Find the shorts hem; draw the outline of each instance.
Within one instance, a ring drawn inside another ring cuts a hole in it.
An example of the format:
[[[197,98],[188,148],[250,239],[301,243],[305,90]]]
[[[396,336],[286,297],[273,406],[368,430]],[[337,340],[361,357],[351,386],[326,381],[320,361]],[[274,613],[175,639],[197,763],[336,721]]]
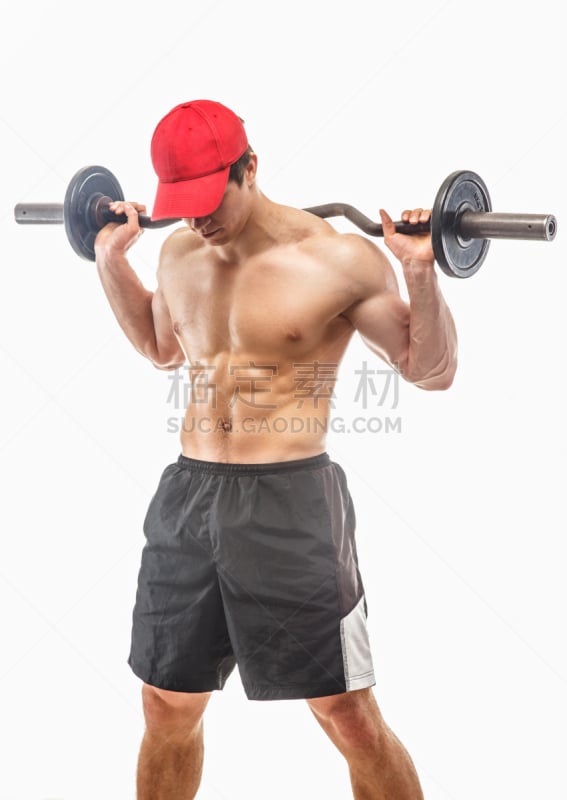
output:
[[[347,691],[353,691],[368,688],[375,685],[376,683],[374,672],[373,671],[362,675],[351,678],[347,681]]]
[[[205,693],[223,689],[227,680],[219,679],[218,675],[214,674],[202,676],[198,679],[190,680],[177,680],[154,673],[148,673],[132,664],[130,660],[126,661],[134,674],[146,684],[162,690],[189,693]]]
[[[344,684],[340,685],[338,681],[331,684],[305,687],[289,686],[278,687],[270,686],[258,686],[250,687],[244,686],[244,690],[248,699],[256,701],[288,700],[301,699],[313,699],[321,697],[343,694],[356,689],[368,688],[376,683],[374,676],[363,680],[357,681],[355,686],[349,689]]]

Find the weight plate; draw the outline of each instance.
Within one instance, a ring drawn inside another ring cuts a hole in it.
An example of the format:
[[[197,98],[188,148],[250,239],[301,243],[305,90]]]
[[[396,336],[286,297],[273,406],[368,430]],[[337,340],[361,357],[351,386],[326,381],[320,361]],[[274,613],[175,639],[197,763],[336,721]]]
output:
[[[433,248],[436,260],[444,273],[452,277],[466,278],[478,271],[486,256],[490,243],[489,239],[465,239],[459,235],[459,217],[464,211],[491,212],[491,203],[486,185],[476,173],[468,171],[456,171],[447,177],[438,191],[433,207],[431,219],[431,232]]]
[[[108,170],[101,166],[88,166],[79,170],[73,177],[70,182],[65,195],[63,211],[65,229],[69,241],[73,249],[78,255],[87,260],[95,261],[94,242],[99,229],[95,217],[95,201],[104,195],[112,200],[124,200],[123,192],[115,176]]]

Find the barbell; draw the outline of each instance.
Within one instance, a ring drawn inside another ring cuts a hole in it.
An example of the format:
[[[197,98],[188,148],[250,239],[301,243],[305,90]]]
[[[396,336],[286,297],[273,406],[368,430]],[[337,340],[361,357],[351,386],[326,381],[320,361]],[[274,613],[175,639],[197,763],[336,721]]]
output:
[[[452,277],[464,278],[472,276],[484,262],[491,238],[553,241],[557,230],[557,220],[552,214],[520,214],[492,212],[488,190],[480,176],[471,171],[455,171],[447,177],[438,191],[432,209],[430,222],[414,224],[395,221],[395,231],[411,235],[430,233],[436,261],[444,273]],[[95,261],[94,242],[98,231],[109,222],[126,223],[126,215],[115,215],[109,208],[111,202],[125,199],[119,183],[109,170],[101,166],[87,166],[75,173],[67,188],[63,204],[22,203],[15,205],[15,221],[20,224],[64,224],[68,239],[73,249],[81,258]],[[353,206],[341,203],[332,203],[303,209],[321,218],[344,216],[366,234],[379,237],[384,235],[382,225],[374,222]],[[141,228],[160,228],[179,222],[180,218],[156,220],[144,215],[138,215]]]

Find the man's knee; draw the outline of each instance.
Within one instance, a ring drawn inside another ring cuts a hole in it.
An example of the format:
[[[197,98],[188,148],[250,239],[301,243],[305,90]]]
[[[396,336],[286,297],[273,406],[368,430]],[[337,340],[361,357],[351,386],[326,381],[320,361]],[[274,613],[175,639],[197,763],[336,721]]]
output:
[[[386,730],[385,724],[375,700],[370,690],[360,690],[328,697],[312,699],[307,702],[314,714],[321,724],[337,742],[343,752],[361,752],[369,750],[376,751],[382,744]]]
[[[211,693],[185,693],[162,690],[144,683],[142,689],[143,710],[147,729],[151,732],[165,731],[171,734],[177,732],[181,734],[189,735],[199,727]]]

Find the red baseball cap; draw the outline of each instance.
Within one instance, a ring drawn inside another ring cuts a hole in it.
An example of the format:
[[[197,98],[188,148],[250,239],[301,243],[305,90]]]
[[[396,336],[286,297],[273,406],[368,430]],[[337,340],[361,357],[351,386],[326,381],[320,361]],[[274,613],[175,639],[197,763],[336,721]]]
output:
[[[220,205],[228,180],[230,166],[240,158],[248,147],[248,141],[242,122],[238,116],[224,105],[210,100],[197,100],[176,105],[158,124],[151,140],[151,156],[153,165],[159,181],[151,219],[202,217],[211,213]]]

